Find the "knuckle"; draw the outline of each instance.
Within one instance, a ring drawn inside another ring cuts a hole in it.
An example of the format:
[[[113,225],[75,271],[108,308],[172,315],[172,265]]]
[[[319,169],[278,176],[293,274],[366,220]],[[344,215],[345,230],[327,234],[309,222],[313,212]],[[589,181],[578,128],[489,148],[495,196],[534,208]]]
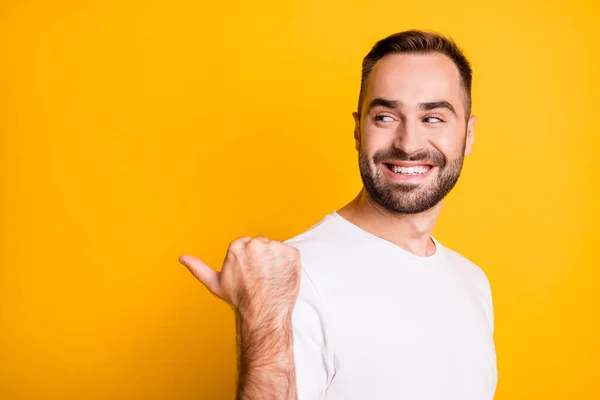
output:
[[[287,246],[286,244],[284,251],[285,254],[292,259],[294,259],[295,260],[300,258],[300,253],[297,248],[291,246]]]
[[[263,243],[259,238],[253,238],[247,242],[247,247],[256,248],[262,247]]]
[[[289,246],[288,246],[282,242],[277,240],[274,240],[269,243],[269,244],[271,248],[281,254],[284,254]]]
[[[252,256],[257,256],[263,253],[264,253],[266,244],[262,241],[259,239],[252,239],[246,243],[246,251]]]
[[[229,245],[229,250],[236,251],[243,249],[244,245],[244,243],[248,241],[251,237],[246,236],[233,240]]]
[[[239,245],[240,244],[239,239],[238,239],[231,241],[228,247],[228,250],[235,250]]]

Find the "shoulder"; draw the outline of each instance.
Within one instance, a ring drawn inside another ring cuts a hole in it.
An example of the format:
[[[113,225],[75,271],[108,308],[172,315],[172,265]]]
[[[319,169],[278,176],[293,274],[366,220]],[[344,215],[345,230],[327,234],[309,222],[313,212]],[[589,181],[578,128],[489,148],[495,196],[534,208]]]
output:
[[[347,261],[350,256],[349,247],[357,247],[356,243],[348,241],[348,231],[335,214],[328,214],[305,231],[283,242],[299,251],[302,268],[302,275],[300,285],[301,297],[311,292],[329,301],[332,290],[339,282],[340,275],[347,267]]]
[[[486,274],[482,268],[466,257],[456,251],[446,247],[443,247],[449,262],[462,276],[480,289],[485,292],[491,292],[489,280]]]
[[[305,231],[283,242],[297,249],[300,253],[303,266],[318,264],[325,262],[339,250],[343,241],[340,237],[339,229],[332,214],[328,214],[315,224]]]
[[[288,245],[296,247],[300,246],[301,247],[315,245],[328,238],[333,228],[333,215],[328,214],[303,232],[284,241]]]

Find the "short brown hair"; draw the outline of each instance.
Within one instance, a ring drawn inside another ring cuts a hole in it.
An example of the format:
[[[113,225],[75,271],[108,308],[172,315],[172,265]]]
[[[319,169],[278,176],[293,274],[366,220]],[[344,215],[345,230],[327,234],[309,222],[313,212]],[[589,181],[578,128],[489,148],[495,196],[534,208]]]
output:
[[[391,35],[377,42],[363,60],[362,67],[361,85],[358,106],[358,114],[360,119],[362,110],[362,104],[367,86],[368,79],[372,69],[379,60],[389,54],[406,53],[418,53],[422,54],[436,52],[443,54],[450,58],[458,68],[465,93],[465,101],[466,119],[470,117],[471,99],[472,71],[469,63],[462,51],[452,39],[436,32],[426,32],[418,30],[409,30]]]

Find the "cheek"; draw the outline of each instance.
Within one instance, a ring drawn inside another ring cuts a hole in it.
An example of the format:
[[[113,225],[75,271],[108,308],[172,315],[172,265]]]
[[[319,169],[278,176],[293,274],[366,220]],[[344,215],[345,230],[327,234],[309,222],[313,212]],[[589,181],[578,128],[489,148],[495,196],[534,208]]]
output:
[[[379,150],[386,149],[393,147],[395,136],[394,132],[389,129],[384,129],[371,126],[367,126],[363,131],[363,134],[361,138],[361,146],[364,152],[370,155],[372,155]]]
[[[431,137],[430,143],[441,152],[449,159],[455,159],[458,157],[462,156],[463,148],[466,138],[465,134],[457,131],[453,131],[451,132],[446,132],[439,135],[435,135]]]

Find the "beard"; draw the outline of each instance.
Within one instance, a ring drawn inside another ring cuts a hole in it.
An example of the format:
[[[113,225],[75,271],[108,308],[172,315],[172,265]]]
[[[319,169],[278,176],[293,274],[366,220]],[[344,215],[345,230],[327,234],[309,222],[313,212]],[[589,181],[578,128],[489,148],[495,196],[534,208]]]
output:
[[[466,135],[460,155],[457,159],[448,161],[445,155],[436,149],[431,149],[410,155],[397,148],[377,151],[371,159],[359,149],[359,165],[361,177],[366,190],[374,201],[388,211],[395,214],[417,214],[429,210],[439,203],[455,186],[461,173],[464,157],[464,151],[466,144]],[[438,167],[438,173],[433,182],[426,184],[394,183],[387,181],[378,167],[382,162],[391,160],[400,161],[421,161]]]

